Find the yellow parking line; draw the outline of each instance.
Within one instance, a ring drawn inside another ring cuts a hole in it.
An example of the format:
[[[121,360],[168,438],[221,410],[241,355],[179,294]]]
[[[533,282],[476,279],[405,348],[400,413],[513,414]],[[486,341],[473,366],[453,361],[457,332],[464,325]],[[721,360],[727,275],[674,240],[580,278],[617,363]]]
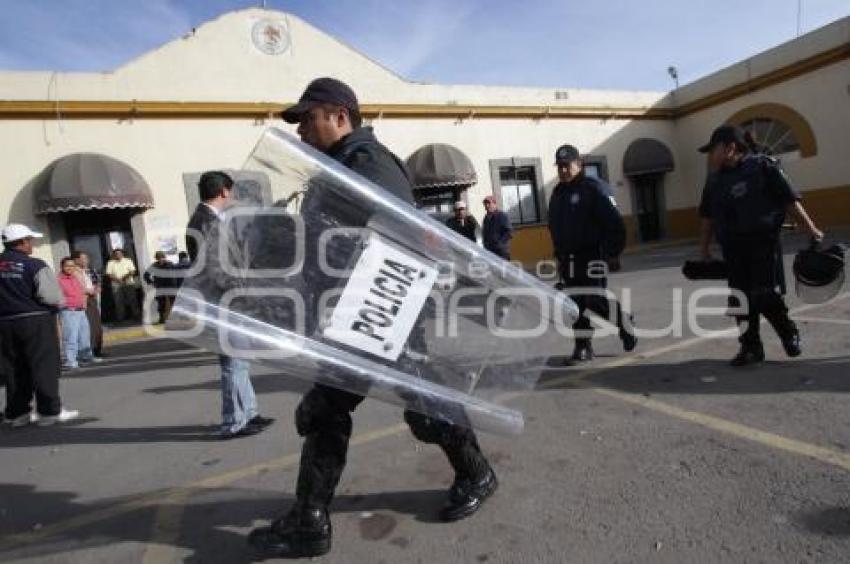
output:
[[[677,407],[642,395],[617,391],[605,388],[591,387],[594,392],[645,408],[716,431],[730,435],[776,449],[815,459],[826,464],[836,466],[844,470],[850,470],[850,455],[801,441],[760,430],[717,417]]]
[[[850,471],[850,455],[837,451],[761,430],[707,414],[681,408],[638,394],[618,391],[585,383],[587,377],[619,367],[635,363],[639,360],[655,357],[674,350],[686,348],[705,340],[701,337],[695,337],[640,354],[615,360],[595,369],[590,368],[547,381],[543,387],[551,388],[568,383],[613,398],[720,432],[776,449],[811,458]],[[811,304],[794,309],[791,314],[800,313],[820,307],[825,304]],[[796,321],[815,320],[826,322],[841,322],[845,320],[800,317],[795,315]],[[850,297],[850,292],[839,296],[835,301]],[[730,332],[735,333],[734,327]]]
[[[182,520],[186,505],[195,490],[183,490],[160,502],[155,513],[151,530],[150,540],[145,545],[145,549],[141,559],[141,564],[155,564],[180,561],[178,544]]]

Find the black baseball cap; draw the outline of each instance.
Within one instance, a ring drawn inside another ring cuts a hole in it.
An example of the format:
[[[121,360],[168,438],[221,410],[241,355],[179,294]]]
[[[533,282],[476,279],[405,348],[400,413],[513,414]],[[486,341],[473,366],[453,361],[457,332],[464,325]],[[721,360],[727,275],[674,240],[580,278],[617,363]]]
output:
[[[744,130],[739,127],[731,125],[721,125],[712,132],[709,142],[698,149],[699,152],[706,153],[712,150],[717,144],[729,144],[733,142],[740,147],[747,148],[748,144],[746,140]]]
[[[581,158],[580,154],[576,147],[566,144],[558,148],[555,153],[555,165],[568,164]]]
[[[328,77],[322,77],[314,80],[309,84],[300,98],[298,103],[284,110],[281,114],[282,120],[292,124],[300,122],[302,115],[318,104],[329,104],[344,107],[350,110],[356,110],[359,106],[355,93],[348,85],[336,79]]]

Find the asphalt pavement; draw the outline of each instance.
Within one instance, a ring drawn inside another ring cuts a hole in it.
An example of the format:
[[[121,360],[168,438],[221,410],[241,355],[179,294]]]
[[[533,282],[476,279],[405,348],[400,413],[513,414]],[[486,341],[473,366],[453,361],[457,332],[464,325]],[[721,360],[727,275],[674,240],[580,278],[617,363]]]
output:
[[[788,302],[805,338],[803,356],[788,360],[771,328],[762,326],[768,361],[758,366],[735,370],[727,365],[737,348],[730,320],[718,314],[700,319],[702,328],[726,332],[706,336],[687,319],[693,293],[712,284],[685,282],[678,268],[696,253],[692,244],[642,250],[624,257],[624,270],[612,277],[611,286],[620,296],[628,288],[638,328],[657,330],[657,337],[642,337],[635,352],[624,354],[616,336],[596,339],[596,360],[577,367],[566,362],[572,343],[564,342],[564,357],[551,359],[535,391],[512,396],[507,402],[525,413],[527,427],[521,437],[480,436],[481,443],[500,479],[500,489],[478,514],[460,523],[444,524],[436,519],[453,475],[438,448],[417,443],[402,422],[400,409],[367,400],[357,412],[348,464],[333,505],[334,547],[320,562],[358,563],[671,562],[848,562],[850,554],[850,395],[850,287],[827,305],[808,305],[789,295]],[[82,418],[71,424],[46,428],[0,429],[0,562],[165,562],[234,563],[261,559],[246,543],[247,532],[284,511],[292,501],[301,442],[292,423],[294,409],[307,384],[258,365],[251,371],[262,413],[278,420],[260,435],[228,441],[216,440],[220,406],[217,357],[164,337],[112,342],[106,363],[64,375],[61,392],[67,406],[81,410]],[[803,243],[792,237],[787,244],[789,254]]]

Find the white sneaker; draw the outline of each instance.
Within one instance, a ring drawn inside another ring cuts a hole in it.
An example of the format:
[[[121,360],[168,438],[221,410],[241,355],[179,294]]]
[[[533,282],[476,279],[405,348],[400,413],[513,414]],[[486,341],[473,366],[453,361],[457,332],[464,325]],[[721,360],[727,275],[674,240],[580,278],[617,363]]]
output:
[[[40,417],[35,413],[28,413],[19,416],[15,418],[11,419],[4,420],[5,423],[14,428],[22,427],[30,424],[37,421]]]
[[[40,416],[35,421],[36,425],[41,426],[51,426],[58,422],[65,422],[73,420],[79,417],[79,410],[68,410],[63,407],[59,414],[51,416]]]

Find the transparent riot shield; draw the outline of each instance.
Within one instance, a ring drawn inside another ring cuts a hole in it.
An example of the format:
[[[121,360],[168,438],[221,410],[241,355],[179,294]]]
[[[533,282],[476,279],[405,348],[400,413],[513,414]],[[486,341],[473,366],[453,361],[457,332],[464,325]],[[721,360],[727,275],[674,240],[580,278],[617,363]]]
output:
[[[167,328],[170,335],[210,350],[275,366],[286,374],[361,395],[366,395],[453,423],[502,434],[516,434],[523,428],[522,414],[498,403],[510,392],[533,388],[548,357],[562,354],[578,311],[573,302],[527,273],[469,241],[383,189],[284,132],[272,129],[264,134],[244,167],[268,176],[276,203],[268,207],[231,206],[222,221],[204,235],[199,256],[188,274],[172,309]]]

